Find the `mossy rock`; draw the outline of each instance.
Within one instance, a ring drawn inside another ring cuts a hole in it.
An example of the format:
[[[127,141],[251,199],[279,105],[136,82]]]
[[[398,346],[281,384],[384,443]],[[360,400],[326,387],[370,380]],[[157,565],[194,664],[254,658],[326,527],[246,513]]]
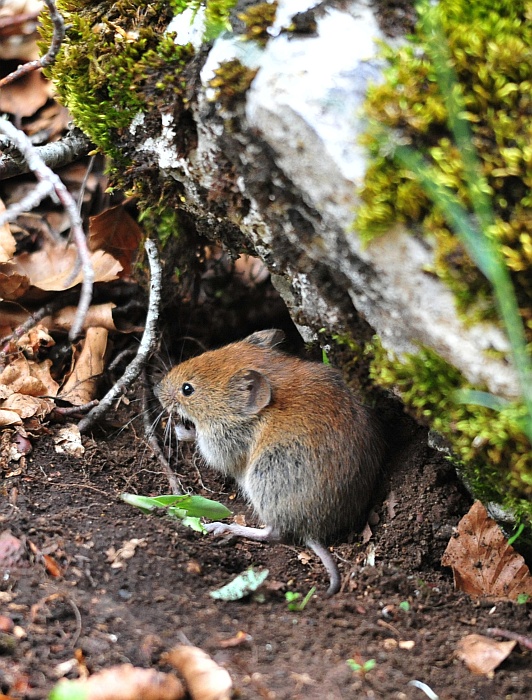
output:
[[[496,226],[488,233],[498,244],[512,275],[529,338],[532,342],[532,54],[532,3],[525,1],[501,0],[495,3],[488,0],[470,3],[465,0],[441,0],[439,13],[456,73],[464,95],[466,112],[496,215]],[[370,154],[370,163],[361,194],[362,203],[357,213],[357,229],[366,240],[386,232],[395,223],[402,222],[436,241],[435,273],[454,290],[458,307],[470,321],[496,319],[497,313],[489,283],[470,259],[457,237],[450,231],[440,210],[434,206],[412,173],[381,153],[379,142],[371,128],[364,139]],[[421,22],[415,33],[401,48],[383,47],[387,65],[384,82],[370,90],[366,106],[367,115],[373,120],[399,132],[401,140],[409,143],[433,165],[439,182],[451,188],[466,207],[471,207],[460,154],[447,127],[447,111],[437,82],[435,69],[425,48],[427,39]]]
[[[470,2],[466,0],[440,0],[438,14],[447,38],[452,64],[464,95],[465,111],[495,214],[495,226],[487,232],[502,254],[511,275],[529,344],[532,340],[532,26],[532,2],[507,0]],[[398,48],[384,45],[382,51],[386,64],[383,82],[370,88],[365,108],[370,124],[364,139],[370,158],[357,213],[357,229],[366,241],[384,234],[399,222],[419,235],[429,237],[436,253],[431,271],[453,290],[457,307],[466,323],[473,325],[485,320],[500,323],[492,288],[447,223],[441,210],[428,197],[415,175],[382,151],[382,127],[390,128],[399,142],[410,144],[433,168],[438,182],[449,188],[470,212],[472,208],[461,156],[447,125],[447,111],[427,45],[426,25],[420,20],[414,34]],[[466,478],[482,501],[495,500],[510,506],[519,518],[532,523],[532,449],[522,427],[523,406],[513,403],[499,410],[458,402],[456,392],[460,389],[485,389],[470,386],[462,374],[432,351],[421,347],[418,353],[393,358],[377,344],[372,369],[374,381],[399,393],[413,414],[449,439],[454,455],[463,462]],[[429,6],[420,5],[421,16]]]

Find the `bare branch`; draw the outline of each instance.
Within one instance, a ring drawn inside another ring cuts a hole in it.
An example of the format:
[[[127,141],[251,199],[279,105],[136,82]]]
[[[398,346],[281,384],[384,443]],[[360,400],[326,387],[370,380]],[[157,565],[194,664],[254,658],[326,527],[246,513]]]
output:
[[[6,120],[0,120],[0,132],[7,136],[25,158],[30,169],[40,181],[48,181],[53,187],[55,193],[67,212],[71,222],[73,239],[76,246],[83,273],[83,278],[79,303],[75,319],[69,334],[72,340],[78,336],[91,301],[94,278],[94,271],[92,265],[85,235],[83,230],[82,223],[75,201],[60,178],[42,161],[35,148],[27,136]],[[0,225],[10,219],[11,214],[9,209],[0,215]]]
[[[5,77],[0,82],[0,88],[4,87],[8,84],[17,80],[21,77],[37,69],[50,65],[54,62],[59,51],[65,36],[65,24],[62,16],[58,11],[53,0],[43,0],[48,8],[53,25],[53,35],[50,47],[44,56],[36,60],[27,62]]]
[[[58,11],[53,0],[44,0],[44,1],[48,8],[53,25],[53,32],[52,41],[50,47],[45,55],[41,57],[40,61],[41,67],[45,67],[54,63],[65,37],[65,25],[63,17]]]
[[[43,146],[35,147],[35,150],[44,163],[52,169],[60,168],[70,163],[79,157],[88,153],[92,146],[90,140],[80,130],[75,129],[61,140]],[[26,161],[9,155],[0,156],[0,181],[8,178],[27,173],[30,169]]]
[[[128,366],[122,376],[100,402],[78,425],[80,432],[85,432],[99,419],[104,415],[118,397],[126,391],[137,378],[147,360],[155,350],[157,343],[157,326],[161,296],[162,278],[162,270],[156,246],[153,240],[147,240],[144,245],[148,256],[151,276],[149,302],[145,328],[136,356]]]
[[[17,202],[10,205],[8,209],[2,214],[2,222],[9,221],[14,221],[21,214],[31,210],[39,205],[46,197],[50,195],[54,188],[52,183],[46,180],[42,180],[25,196]]]

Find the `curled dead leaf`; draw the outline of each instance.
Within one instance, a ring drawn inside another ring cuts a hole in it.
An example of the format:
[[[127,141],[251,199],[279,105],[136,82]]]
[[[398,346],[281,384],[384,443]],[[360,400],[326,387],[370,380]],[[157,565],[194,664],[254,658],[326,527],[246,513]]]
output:
[[[72,273],[76,270],[78,258],[77,249],[73,243],[66,246],[56,244],[47,239],[40,250],[30,253],[22,253],[15,258],[14,263],[16,271],[27,276],[31,286],[44,291],[62,291],[74,287],[82,281],[83,274],[81,268],[73,278]],[[107,282],[117,279],[122,268],[119,262],[110,255],[101,250],[97,250],[89,255],[94,269],[95,282]]]
[[[498,642],[490,638],[476,634],[472,634],[464,637],[459,642],[456,653],[457,658],[461,659],[474,674],[491,674],[508,656],[516,645],[516,641]]]
[[[164,655],[164,660],[175,668],[185,680],[190,694],[193,700],[230,700],[232,692],[232,682],[229,673],[215,662],[211,657],[202,650],[196,647],[185,645],[175,646],[171,651]]]
[[[104,328],[109,331],[117,331],[113,318],[113,310],[117,306],[110,302],[105,304],[93,305],[89,308],[84,320],[82,329],[85,330],[91,327],[97,327]],[[55,313],[52,317],[48,317],[43,321],[50,330],[61,330],[68,332],[71,327],[77,312],[77,307],[73,306],[68,306]]]
[[[130,276],[132,271],[132,263],[136,256],[144,232],[121,204],[109,208],[97,215],[90,218],[88,244],[90,250],[104,250],[118,260],[122,267],[121,277]]]
[[[461,520],[457,528],[456,535],[451,538],[442,558],[442,565],[452,567],[456,590],[461,590],[474,597],[485,596],[507,600],[516,600],[521,593],[532,597],[532,578],[523,558],[509,544],[495,521],[489,517],[485,508],[480,501],[476,501],[468,512]]]
[[[29,287],[29,280],[26,275],[20,273],[15,270],[13,265],[9,263],[0,262],[0,298],[9,301],[14,301],[25,294]],[[1,249],[0,254],[1,257]]]
[[[182,683],[175,676],[157,671],[153,669],[137,668],[128,663],[118,666],[114,666],[94,674],[87,678],[74,681],[61,680],[50,697],[54,697],[54,693],[57,692],[57,697],[67,697],[62,692],[64,687],[71,691],[68,697],[74,697],[76,691],[87,700],[141,700],[181,700],[185,695]]]
[[[0,427],[4,427],[9,425],[13,425],[22,423],[22,420],[19,414],[13,411],[8,410],[0,408]]]
[[[0,397],[5,398],[10,395],[16,393],[25,394],[31,396],[57,396],[58,385],[52,377],[50,373],[52,362],[48,359],[41,362],[35,362],[22,357],[14,360],[0,374]]]
[[[54,409],[55,405],[51,399],[42,398],[20,393],[16,393],[10,395],[2,404],[2,409],[16,412],[22,419],[33,417],[41,419],[50,413]]]
[[[76,406],[86,405],[96,396],[97,383],[105,367],[105,355],[107,347],[108,333],[107,329],[91,327],[87,329],[81,352],[75,363],[73,370],[61,392],[61,398]]]

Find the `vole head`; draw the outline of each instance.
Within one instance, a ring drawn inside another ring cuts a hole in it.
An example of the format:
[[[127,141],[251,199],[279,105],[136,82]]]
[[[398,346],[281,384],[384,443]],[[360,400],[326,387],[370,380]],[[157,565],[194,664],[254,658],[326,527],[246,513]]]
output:
[[[172,414],[185,421],[191,421],[198,430],[215,430],[217,425],[228,427],[248,422],[269,405],[272,399],[272,386],[264,371],[271,349],[283,340],[284,334],[279,329],[254,333],[242,341],[203,354],[174,367],[163,379],[156,389],[156,393],[162,405]]]

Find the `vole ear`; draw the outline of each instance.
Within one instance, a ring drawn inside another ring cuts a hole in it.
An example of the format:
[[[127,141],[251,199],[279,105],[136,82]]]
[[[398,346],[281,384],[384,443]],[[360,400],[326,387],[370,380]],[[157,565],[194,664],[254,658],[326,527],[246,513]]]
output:
[[[264,408],[270,404],[272,396],[270,381],[262,373],[249,369],[239,370],[229,381],[232,396],[238,396],[239,407],[246,415],[253,415],[257,414]]]
[[[245,338],[243,342],[245,342],[264,348],[272,348],[284,341],[285,337],[285,333],[279,329],[270,329],[268,330],[258,331]]]

